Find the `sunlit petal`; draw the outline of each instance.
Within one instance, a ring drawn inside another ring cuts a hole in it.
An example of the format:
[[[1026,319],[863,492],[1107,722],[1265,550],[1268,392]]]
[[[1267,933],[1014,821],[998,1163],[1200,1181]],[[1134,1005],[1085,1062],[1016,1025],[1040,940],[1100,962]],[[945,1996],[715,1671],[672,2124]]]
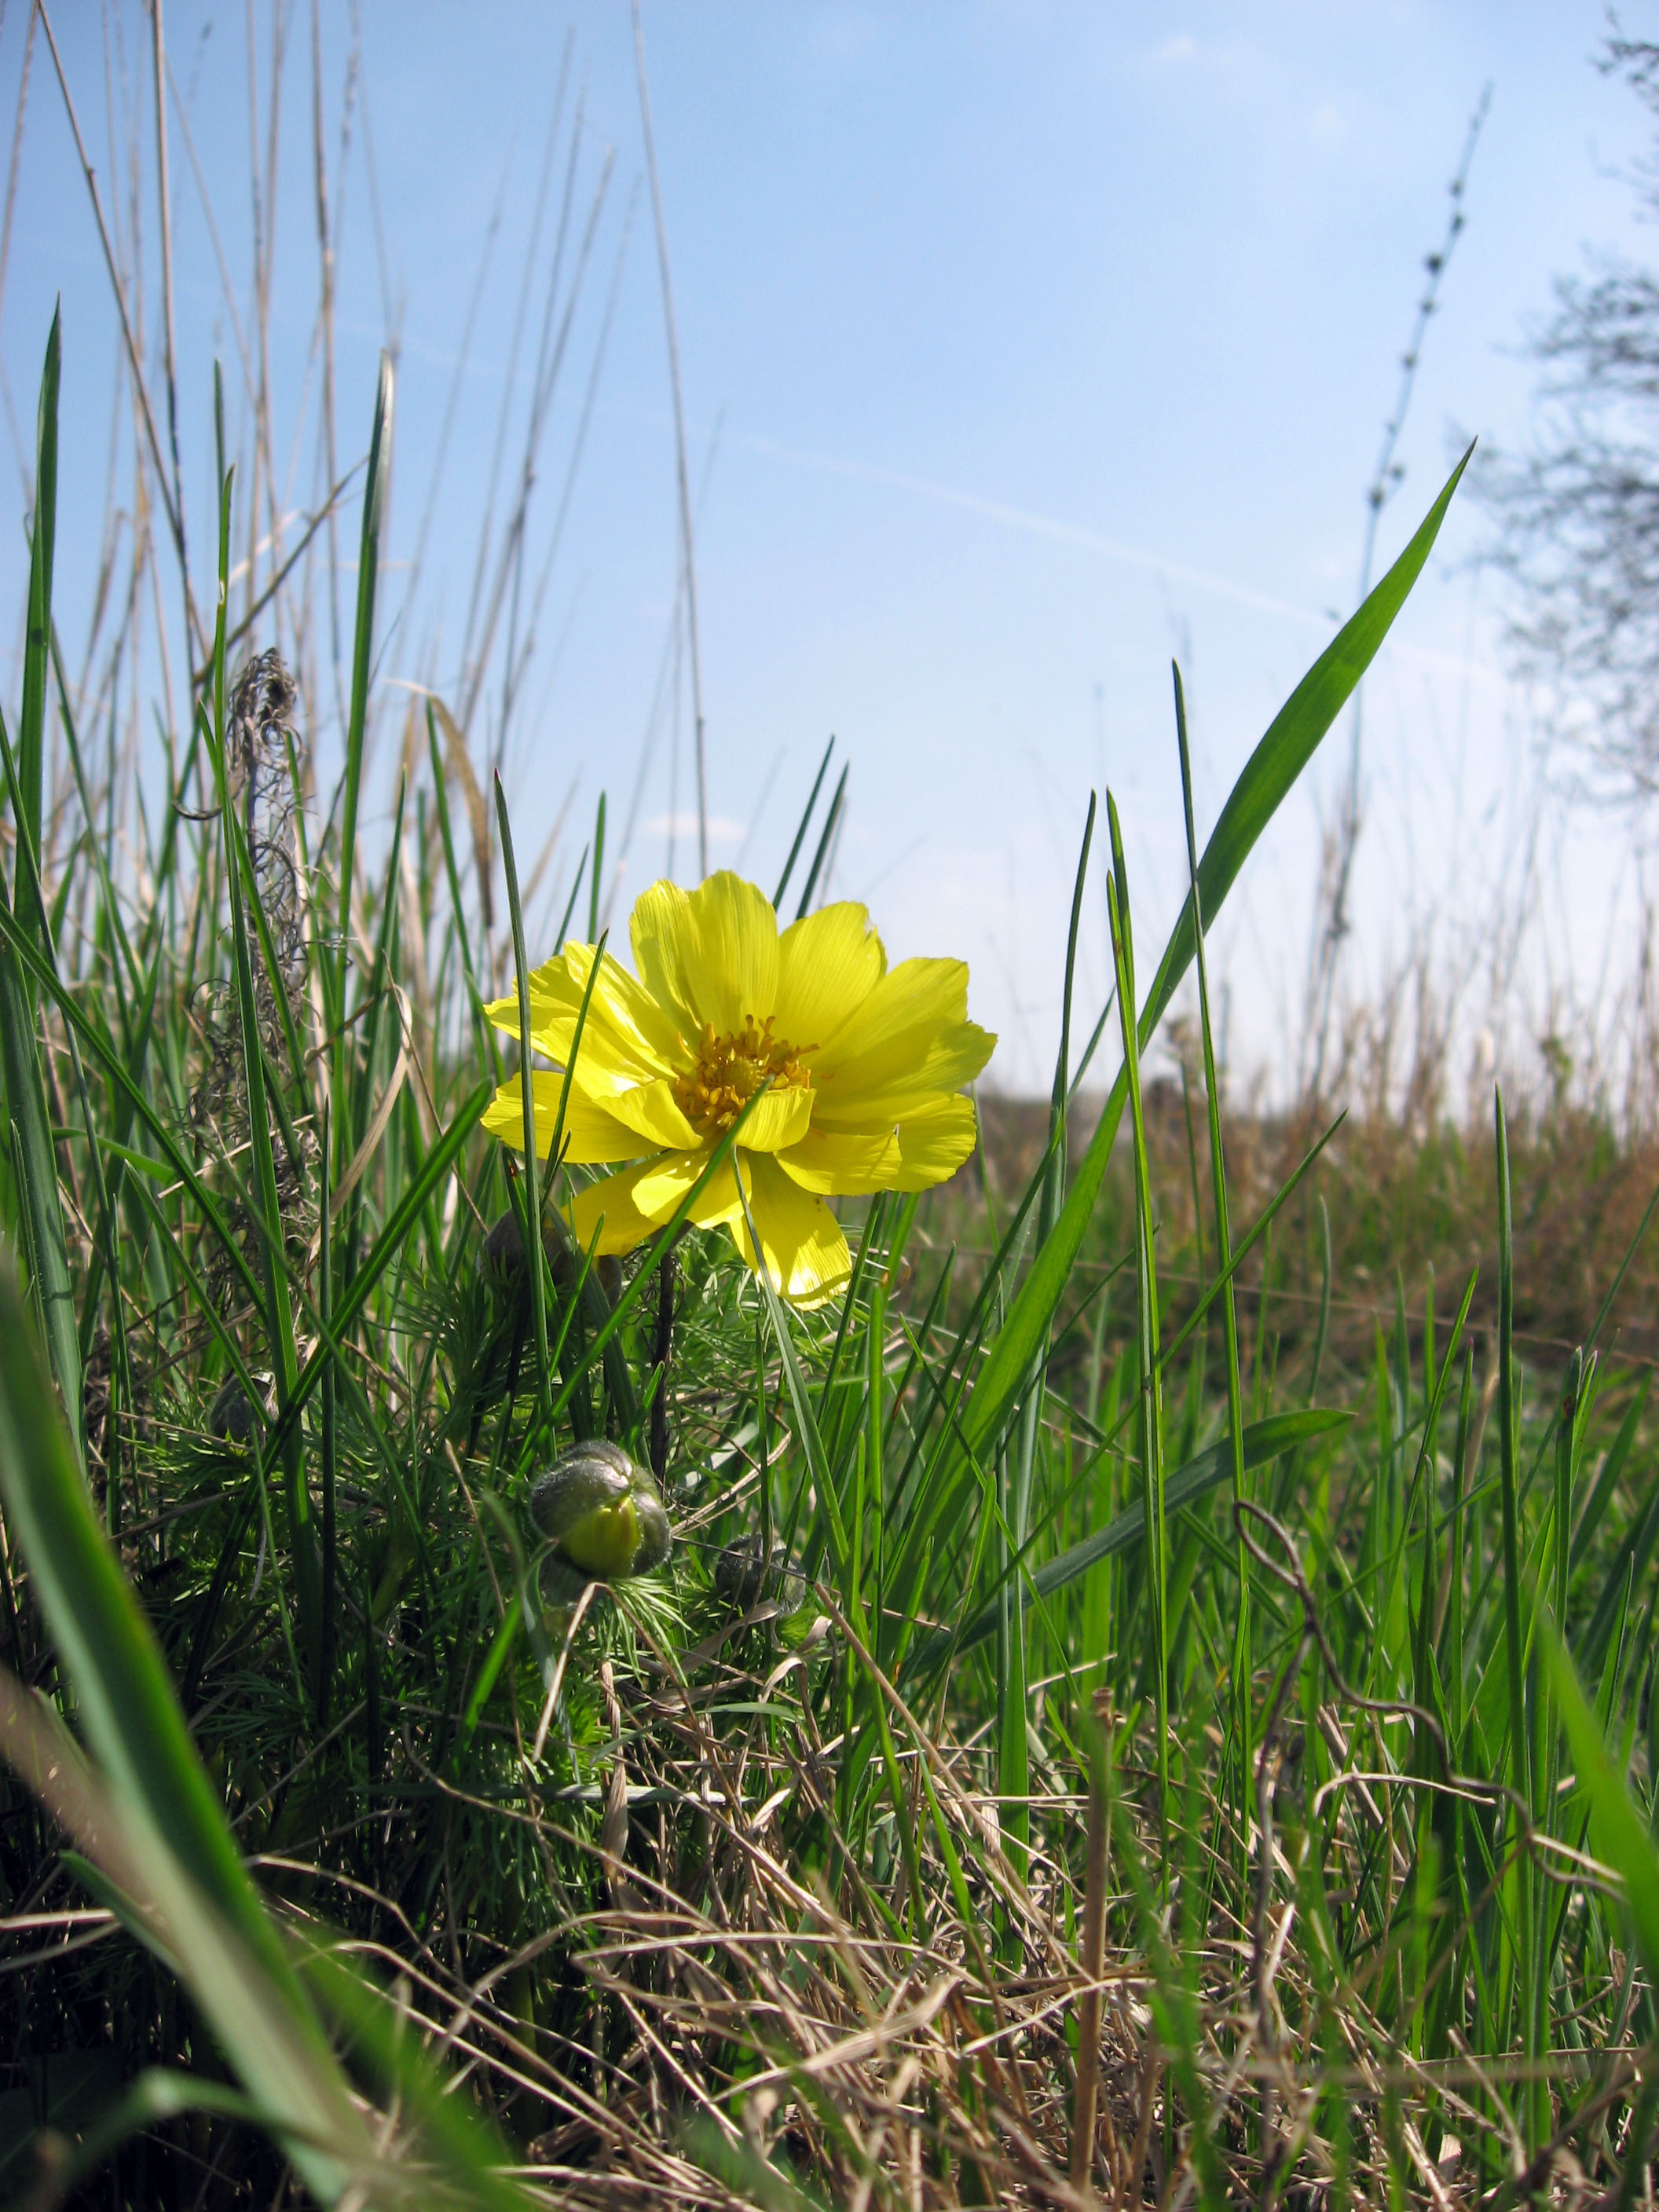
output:
[[[977,1138],[976,1112],[972,1099],[960,1093],[951,1093],[917,1112],[905,1115],[896,1127],[898,1167],[889,1187],[902,1191],[921,1191],[953,1176],[972,1155]]]
[[[762,891],[728,870],[710,876],[689,898],[697,967],[690,981],[692,1001],[701,1023],[712,1025],[717,1034],[741,1028],[748,1017],[761,1024],[774,1012],[779,975],[779,942],[775,912]]]
[[[583,1085],[594,1096],[678,1072],[686,1062],[675,1025],[651,997],[608,951],[592,994],[578,1060]],[[527,979],[532,1046],[547,1057],[562,1065],[570,1052],[595,948],[574,943]],[[484,1009],[494,1024],[513,1038],[520,1035],[517,995],[494,1001]]]
[[[770,1157],[744,1155],[742,1163],[750,1205],[769,1274],[780,1294],[802,1307],[820,1304],[844,1287],[850,1275],[850,1254],[842,1227],[821,1198],[799,1187]],[[747,1265],[759,1272],[746,1221],[740,1215],[731,1223],[732,1234]]]
[[[565,1157],[574,1164],[596,1164],[635,1159],[657,1149],[657,1144],[587,1098],[573,1081],[567,1105],[563,1136],[569,1145]],[[523,1151],[523,1110],[520,1078],[516,1074],[501,1085],[481,1119],[483,1127],[515,1151]],[[538,1151],[544,1160],[549,1155],[556,1124],[562,1075],[536,1070],[532,1084]]]
[[[912,958],[889,971],[814,1060],[814,1076],[825,1105],[838,1112],[858,1101],[903,1087],[911,1093],[955,1089],[978,1073],[989,1056],[995,1039],[965,1018],[968,969],[961,961]]]
[[[611,1113],[647,1141],[651,1148],[679,1151],[696,1148],[699,1136],[675,1100],[672,1085],[662,1078],[615,1094],[605,1101]]]
[[[763,1152],[775,1152],[798,1142],[807,1133],[812,1116],[813,1099],[810,1091],[791,1087],[773,1090],[753,1102],[743,1123],[740,1139],[743,1149]]]
[[[674,1073],[686,1063],[677,1023],[621,962],[613,948],[608,945],[594,986],[588,1018],[592,1023],[596,1012],[603,1017],[603,1036],[617,1039],[629,1053],[631,1061],[644,1073]],[[573,943],[566,946],[566,959],[578,1005],[595,956],[595,946]]]
[[[963,1023],[929,1038],[916,1040],[915,1073],[896,1073],[884,1085],[862,1085],[842,1071],[815,1069],[815,1126],[839,1129],[856,1129],[896,1123],[924,1109],[933,1099],[971,1079],[982,1067],[995,1043],[994,1038],[974,1024]]]
[[[670,1197],[662,1204],[660,1161],[655,1158],[624,1169],[577,1192],[568,1212],[573,1231],[585,1250],[592,1248],[601,1255],[625,1254],[651,1238],[672,1214],[678,1198]],[[649,1184],[643,1204],[641,1199],[641,1184]],[[597,1247],[592,1239],[603,1217]]]
[[[635,902],[629,926],[635,963],[641,985],[690,1046],[702,1027],[694,988],[696,952],[689,895],[678,885],[664,879],[645,889]]]
[[[705,1152],[658,1157],[625,1169],[577,1193],[570,1210],[571,1226],[586,1249],[602,1216],[605,1223],[597,1249],[601,1254],[621,1254],[632,1250],[663,1230],[708,1165],[708,1154]],[[712,1227],[724,1224],[740,1214],[741,1207],[729,1158],[696,1202],[688,1218],[696,1226]]]
[[[776,1034],[811,1059],[818,1048],[836,1037],[886,971],[885,951],[863,905],[848,902],[829,906],[792,924],[781,936],[775,1026]]]
[[[950,1092],[916,1103],[897,1124],[842,1131],[814,1126],[798,1144],[779,1155],[779,1165],[804,1188],[825,1194],[866,1194],[881,1190],[920,1191],[950,1179],[972,1154],[976,1137],[976,1117],[971,1099]]]
[[[635,1191],[637,1205],[660,1224],[666,1221],[686,1198],[709,1164],[710,1151],[707,1150],[662,1157],[652,1164]],[[687,1218],[696,1226],[717,1226],[740,1212],[740,1203],[729,1157],[694,1201]]]
[[[778,1155],[778,1165],[803,1188],[826,1195],[835,1194],[865,1194],[889,1188],[899,1159],[896,1133],[891,1127],[843,1132],[830,1131],[813,1126],[799,1141]]]

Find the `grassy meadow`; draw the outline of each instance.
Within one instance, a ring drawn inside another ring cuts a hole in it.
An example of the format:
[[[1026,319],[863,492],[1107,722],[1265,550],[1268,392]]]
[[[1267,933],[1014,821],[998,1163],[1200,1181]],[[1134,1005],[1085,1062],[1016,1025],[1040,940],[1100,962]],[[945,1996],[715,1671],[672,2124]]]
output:
[[[494,824],[445,714],[413,714],[390,844],[358,839],[390,383],[371,426],[343,779],[318,789],[294,684],[221,592],[213,649],[141,847],[76,716],[52,627],[57,334],[43,386],[24,690],[4,744],[8,869],[0,968],[7,1107],[0,1430],[4,1538],[4,2184],[28,2203],[1391,2203],[1645,2192],[1656,1937],[1648,1731],[1658,1506],[1644,1361],[1618,1355],[1637,1157],[1595,1127],[1437,1133],[1427,1144],[1223,1112],[1194,902],[1158,963],[1141,947],[1115,811],[1083,830],[1078,899],[1108,875],[1119,986],[1104,1012],[1074,1007],[1047,1108],[989,1103],[980,1160],[945,1188],[851,1205],[852,1283],[817,1309],[789,1310],[720,1232],[667,1229],[617,1271],[559,1233],[559,1176],[519,1175],[478,1119],[511,1059],[481,1007],[531,966],[506,802]],[[1455,488],[1449,484],[1394,569],[1286,703],[1193,861],[1198,915],[1212,915],[1403,603]],[[606,1583],[552,1583],[526,1494],[562,1449],[604,1436],[658,1473],[677,1539],[666,1567]],[[819,783],[769,892],[781,915],[811,909],[836,815]],[[1200,1012],[1182,1081],[1140,1074],[1178,982],[1195,967]],[[509,911],[491,941],[466,882],[495,828]],[[598,929],[602,816],[556,942]],[[1535,1231],[1566,1163],[1587,1193],[1576,1246]]]
[[[981,1150],[953,1182],[840,1202],[852,1278],[823,1304],[793,1307],[684,1201],[617,1267],[572,1235],[564,1212],[591,1170],[524,1163],[480,1125],[519,1054],[484,1014],[564,943],[605,931],[605,802],[550,906],[549,854],[515,854],[510,808],[454,702],[379,691],[377,598],[395,413],[388,367],[367,421],[356,539],[313,518],[302,545],[342,610],[343,772],[325,778],[309,738],[319,633],[304,569],[258,571],[259,465],[242,508],[218,411],[216,580],[184,582],[199,650],[157,695],[71,672],[54,617],[54,576],[86,555],[58,531],[59,336],[40,383],[21,696],[5,703],[0,806],[0,2201],[45,2206],[1060,2206],[1649,2205],[1659,2088],[1659,1458],[1648,1402],[1659,1262],[1645,1241],[1659,1158],[1620,1119],[1558,1096],[1482,1115],[1236,1107],[1218,1070],[1203,934],[1348,701],[1425,566],[1462,470],[1281,709],[1213,824],[1186,821],[1192,893],[1167,946],[1137,941],[1130,856],[1109,794],[1079,823],[1076,898],[1107,901],[1117,981],[1105,1007],[1066,1001],[1050,1097],[981,1100]],[[650,1571],[574,1577],[528,1505],[561,1455],[608,1440],[658,1481],[675,1540]],[[781,923],[820,906],[845,799],[825,760],[789,843],[756,867]],[[389,832],[368,831],[377,725],[399,743]],[[1191,793],[1179,674],[1170,724],[1170,787]],[[153,540],[126,581],[161,588]]]

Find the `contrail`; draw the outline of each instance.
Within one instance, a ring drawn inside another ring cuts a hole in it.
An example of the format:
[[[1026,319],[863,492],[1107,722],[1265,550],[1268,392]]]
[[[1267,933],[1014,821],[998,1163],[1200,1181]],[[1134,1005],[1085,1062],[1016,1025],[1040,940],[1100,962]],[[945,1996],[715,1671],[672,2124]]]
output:
[[[1198,589],[1249,608],[1333,633],[1336,626],[1331,615],[1315,611],[1080,526],[880,465],[798,449],[757,434],[730,433],[735,441],[758,453],[817,471],[907,491],[1030,535],[1076,546],[1127,566]],[[1394,653],[1422,665],[1474,678],[1503,691],[1510,688],[1500,672],[1481,663],[1431,648],[1390,641]]]
[[[1030,534],[1083,547],[1123,563],[1198,587],[1252,608],[1330,629],[1329,618],[1079,526],[882,466],[794,449],[763,436],[738,433],[736,439],[758,453],[820,471],[903,489]]]

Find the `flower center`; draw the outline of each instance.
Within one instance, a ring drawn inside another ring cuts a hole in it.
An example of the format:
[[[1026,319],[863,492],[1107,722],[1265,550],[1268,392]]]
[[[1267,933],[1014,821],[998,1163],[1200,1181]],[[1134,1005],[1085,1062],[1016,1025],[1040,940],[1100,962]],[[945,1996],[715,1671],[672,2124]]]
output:
[[[750,1014],[740,1029],[717,1036],[711,1023],[705,1024],[696,1048],[696,1063],[691,1073],[675,1079],[672,1085],[674,1098],[689,1120],[704,1133],[718,1133],[730,1127],[755,1094],[769,1078],[774,1087],[810,1088],[811,1078],[799,1055],[812,1047],[798,1048],[773,1036],[773,1017],[758,1024]]]

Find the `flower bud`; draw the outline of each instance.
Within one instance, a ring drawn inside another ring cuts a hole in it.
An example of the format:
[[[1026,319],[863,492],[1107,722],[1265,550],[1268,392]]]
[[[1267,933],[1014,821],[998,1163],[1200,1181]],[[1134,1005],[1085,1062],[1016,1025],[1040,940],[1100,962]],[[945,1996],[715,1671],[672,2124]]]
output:
[[[510,1207],[490,1226],[480,1249],[480,1269],[487,1278],[503,1283],[517,1277],[523,1268],[525,1246],[518,1214]],[[556,1287],[567,1293],[575,1285],[580,1262],[559,1243],[554,1231],[547,1230],[543,1239]],[[614,1255],[599,1255],[592,1263],[592,1274],[612,1305],[620,1296],[622,1286],[621,1262]]]
[[[589,1578],[612,1580],[646,1571],[663,1563],[672,1548],[672,1528],[656,1484],[619,1447],[603,1439],[577,1443],[536,1480],[529,1497],[530,1516],[543,1536],[553,1541],[561,1558]]]
[[[240,1381],[234,1373],[224,1380],[213,1401],[207,1416],[207,1428],[210,1436],[235,1448],[246,1448],[254,1431],[254,1409]],[[261,1413],[266,1423],[275,1419],[276,1402],[274,1377],[269,1370],[256,1370],[252,1377],[258,1390]]]
[[[715,1557],[713,1577],[716,1594],[737,1610],[747,1613],[763,1601],[775,1605],[779,1616],[789,1617],[798,1611],[805,1599],[806,1578],[791,1561],[783,1545],[774,1545],[769,1559],[763,1562],[761,1540],[756,1535],[728,1544]]]

